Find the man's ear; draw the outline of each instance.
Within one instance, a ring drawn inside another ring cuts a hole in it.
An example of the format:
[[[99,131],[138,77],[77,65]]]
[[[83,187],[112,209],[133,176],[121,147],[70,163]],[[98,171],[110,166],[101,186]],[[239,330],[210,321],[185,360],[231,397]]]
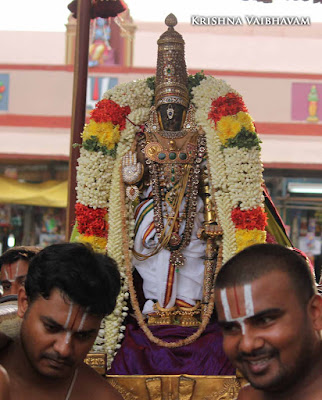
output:
[[[320,331],[322,330],[322,296],[318,294],[314,294],[309,302],[308,307],[309,315],[312,321],[315,330]]]
[[[18,308],[17,315],[21,318],[23,318],[28,308],[28,304],[29,306],[27,295],[24,287],[20,287],[18,290]]]

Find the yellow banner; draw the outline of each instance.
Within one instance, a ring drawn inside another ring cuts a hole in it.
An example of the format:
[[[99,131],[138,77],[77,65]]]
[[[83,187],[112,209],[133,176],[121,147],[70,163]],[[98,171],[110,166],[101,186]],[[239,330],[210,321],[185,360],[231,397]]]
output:
[[[16,180],[0,176],[0,203],[6,203],[28,205],[52,207],[67,207],[68,187],[68,181],[60,181],[52,180],[37,184],[26,183],[22,183]]]

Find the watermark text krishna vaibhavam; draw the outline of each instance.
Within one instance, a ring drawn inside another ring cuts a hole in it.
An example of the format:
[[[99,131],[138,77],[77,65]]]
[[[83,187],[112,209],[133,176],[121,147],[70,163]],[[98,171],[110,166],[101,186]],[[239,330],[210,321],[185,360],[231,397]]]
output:
[[[192,15],[191,18],[191,24],[198,26],[206,25],[204,26],[219,25],[261,25],[265,26],[270,25],[311,25],[311,21],[310,17],[306,16],[254,16],[252,15],[243,17],[237,16],[202,16]]]

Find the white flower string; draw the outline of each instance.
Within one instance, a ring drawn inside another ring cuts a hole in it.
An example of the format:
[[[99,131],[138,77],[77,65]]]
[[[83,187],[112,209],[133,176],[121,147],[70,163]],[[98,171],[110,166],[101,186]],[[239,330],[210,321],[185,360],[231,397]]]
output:
[[[232,209],[232,205],[228,188],[228,179],[225,160],[221,147],[221,143],[216,133],[214,126],[208,118],[208,114],[213,100],[232,91],[227,83],[221,80],[217,81],[212,77],[206,77],[201,84],[193,89],[194,98],[194,102],[196,106],[196,123],[202,127],[206,134],[208,163],[210,172],[210,179],[213,194],[216,203],[219,223],[223,230],[223,262],[226,262],[230,257],[236,253],[235,228],[233,223],[230,217]],[[218,88],[213,84],[219,82]]]
[[[109,193],[112,173],[113,163],[109,162],[109,158],[101,152],[92,152],[82,148],[80,150],[80,157],[78,161],[77,172],[77,184],[76,188],[77,192],[77,201],[86,206],[89,206],[95,209],[98,208],[108,208],[108,203]]]
[[[225,162],[227,173],[228,186],[229,186],[232,204],[233,208],[239,206],[241,210],[253,209],[262,204],[264,200],[263,194],[261,186],[263,182],[262,175],[263,167],[258,161],[260,158],[260,151],[254,148],[250,149],[239,149],[234,147],[224,149]]]
[[[152,99],[154,94],[152,90],[147,86],[146,80],[135,80],[130,82],[121,84],[105,92],[103,96],[104,99],[110,99],[116,102],[121,106],[129,106],[132,111],[136,110],[140,108],[150,108],[152,103]]]
[[[140,107],[134,110],[129,114],[125,129],[122,133],[121,139],[119,143],[117,157],[114,163],[111,185],[111,195],[109,199],[109,226],[110,226],[107,245],[107,254],[117,262],[122,280],[123,284],[119,295],[117,299],[116,307],[113,313],[105,319],[105,340],[104,347],[107,354],[107,367],[109,368],[115,356],[115,352],[120,346],[119,342],[123,339],[125,327],[122,324],[124,319],[127,315],[127,310],[128,288],[124,262],[123,246],[121,245],[123,242],[123,219],[127,218],[122,212],[120,199],[121,195],[120,189],[122,184],[121,167],[122,157],[130,150],[135,138],[138,126],[145,122],[149,115],[149,108]],[[128,230],[134,234],[134,217],[132,212],[127,219]],[[145,94],[144,90],[139,92]],[[130,255],[127,256],[130,260]],[[128,252],[130,251],[128,246]]]

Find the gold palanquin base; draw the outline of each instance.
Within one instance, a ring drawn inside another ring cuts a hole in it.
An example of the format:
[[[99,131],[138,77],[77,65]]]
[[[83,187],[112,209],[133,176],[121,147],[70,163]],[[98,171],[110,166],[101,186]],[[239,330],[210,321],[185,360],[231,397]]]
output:
[[[231,400],[236,399],[241,386],[239,379],[234,376],[207,376],[185,375],[163,375],[159,376],[153,375],[134,375],[128,376],[112,375],[107,377],[108,382],[119,391],[125,400],[224,400],[222,399]]]
[[[105,376],[106,374],[106,369],[107,359],[106,354],[100,353],[88,353],[87,356],[84,361],[85,363],[96,370],[100,375]]]
[[[111,385],[118,390],[125,400],[225,400],[231,400],[236,399],[240,388],[246,383],[245,379],[234,376],[208,376],[184,375],[106,375],[106,378]],[[102,354],[89,354],[85,361],[89,365],[102,375],[105,375],[106,357]]]

